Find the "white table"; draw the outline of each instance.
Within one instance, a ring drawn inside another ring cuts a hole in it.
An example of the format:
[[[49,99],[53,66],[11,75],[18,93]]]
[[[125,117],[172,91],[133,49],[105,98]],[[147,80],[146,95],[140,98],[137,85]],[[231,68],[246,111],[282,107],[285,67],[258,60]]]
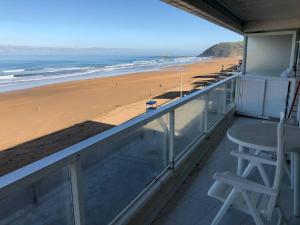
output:
[[[266,122],[258,121],[253,123],[245,124],[236,124],[227,131],[227,135],[230,140],[239,145],[239,151],[243,151],[248,148],[259,150],[277,152],[277,124]],[[293,126],[286,125],[286,143],[285,152],[291,152],[293,156],[292,158],[293,168],[292,175],[294,194],[294,216],[300,216],[300,128]],[[239,159],[238,166],[238,174],[242,173],[244,166],[244,160]]]

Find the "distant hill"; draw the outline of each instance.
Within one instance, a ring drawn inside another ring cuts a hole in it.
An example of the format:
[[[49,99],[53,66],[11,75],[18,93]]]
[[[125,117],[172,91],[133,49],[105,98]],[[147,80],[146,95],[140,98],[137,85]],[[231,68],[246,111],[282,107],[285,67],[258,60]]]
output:
[[[243,42],[222,42],[211,47],[206,50],[201,54],[200,53],[199,57],[227,57],[238,56],[242,56],[243,52]]]

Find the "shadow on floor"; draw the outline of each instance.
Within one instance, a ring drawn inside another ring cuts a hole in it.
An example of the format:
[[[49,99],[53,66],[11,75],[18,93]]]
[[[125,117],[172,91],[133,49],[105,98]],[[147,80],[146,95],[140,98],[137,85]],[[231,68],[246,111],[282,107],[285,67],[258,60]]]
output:
[[[87,121],[80,123],[64,129],[41,137],[18,145],[14,147],[4,150],[0,152],[0,176],[22,167],[28,164],[38,160],[58,151],[65,148],[75,144],[94,135],[98,134],[115,126],[114,125],[91,121]]]

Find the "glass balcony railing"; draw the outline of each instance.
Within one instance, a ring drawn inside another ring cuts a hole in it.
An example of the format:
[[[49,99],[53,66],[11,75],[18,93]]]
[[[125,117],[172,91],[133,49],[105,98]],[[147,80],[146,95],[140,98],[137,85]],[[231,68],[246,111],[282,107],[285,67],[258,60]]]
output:
[[[126,213],[126,209],[130,205],[137,203],[148,190],[165,174],[175,170],[177,161],[190,150],[191,146],[202,137],[223,118],[225,114],[235,106],[235,88],[238,75],[234,75],[210,86],[136,118],[116,127],[81,142],[4,176],[0,177],[0,224],[38,225],[42,224],[79,225],[107,224]]]

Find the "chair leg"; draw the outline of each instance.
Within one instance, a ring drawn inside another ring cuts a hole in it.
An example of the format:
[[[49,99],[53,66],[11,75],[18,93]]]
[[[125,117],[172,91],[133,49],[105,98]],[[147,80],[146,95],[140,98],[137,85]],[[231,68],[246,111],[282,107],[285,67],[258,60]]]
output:
[[[227,210],[230,206],[236,196],[239,192],[234,189],[233,189],[228,196],[226,200],[218,212],[211,224],[212,225],[218,225],[221,220],[226,212]]]
[[[241,176],[242,177],[247,178],[245,177],[249,177],[248,176],[254,167],[255,166],[251,163],[250,162],[243,172]]]
[[[269,178],[265,170],[261,164],[258,164],[257,167],[262,178],[265,185],[269,187],[271,186]]]
[[[253,205],[253,204],[250,199],[246,192],[244,191],[243,190],[242,194],[251,214],[254,220],[256,225],[264,225],[264,224],[260,216],[258,211],[257,210]]]
[[[238,163],[237,174],[240,176],[241,175],[244,168],[244,166],[246,162],[247,161],[241,158],[238,158]],[[245,152],[246,148],[246,147],[239,145],[239,152]]]

